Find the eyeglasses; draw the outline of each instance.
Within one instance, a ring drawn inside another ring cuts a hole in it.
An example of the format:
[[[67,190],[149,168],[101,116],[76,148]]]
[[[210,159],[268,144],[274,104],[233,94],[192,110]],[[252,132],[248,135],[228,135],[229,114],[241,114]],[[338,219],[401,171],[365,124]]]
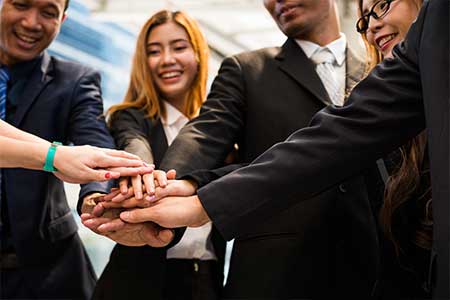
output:
[[[366,14],[359,18],[356,24],[356,28],[359,33],[363,33],[367,31],[369,24],[369,20],[371,16],[375,19],[377,20],[385,16],[388,11],[389,11],[391,2],[396,1],[394,0],[380,0],[373,5],[370,11]]]

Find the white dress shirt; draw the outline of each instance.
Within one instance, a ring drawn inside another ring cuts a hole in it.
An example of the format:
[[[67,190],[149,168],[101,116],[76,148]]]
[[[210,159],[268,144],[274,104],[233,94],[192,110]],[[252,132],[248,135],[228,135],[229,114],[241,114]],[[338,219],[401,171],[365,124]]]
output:
[[[296,40],[297,44],[301,47],[308,59],[310,59],[317,52],[326,47],[333,55],[335,59],[333,66],[334,69],[337,74],[337,78],[342,95],[345,95],[346,77],[346,66],[345,62],[346,58],[346,53],[347,41],[345,36],[342,32],[339,38],[328,44],[322,47],[319,45],[309,41],[303,40]],[[332,103],[338,106],[342,106],[344,101],[344,97],[341,98],[338,103]]]
[[[178,259],[189,259],[212,260],[217,260],[210,237],[212,227],[212,223],[210,222],[200,227],[192,228],[188,227],[179,243],[178,243],[167,251],[167,258]],[[190,120],[173,106],[169,103],[163,100],[166,112],[166,117],[161,119],[166,137],[169,147],[183,126]]]

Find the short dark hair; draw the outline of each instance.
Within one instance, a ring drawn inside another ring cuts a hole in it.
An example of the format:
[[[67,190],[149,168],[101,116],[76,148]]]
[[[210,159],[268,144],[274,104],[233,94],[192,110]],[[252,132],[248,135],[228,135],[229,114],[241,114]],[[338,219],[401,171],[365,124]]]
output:
[[[69,4],[70,0],[66,0],[64,10],[64,12],[67,11]]]

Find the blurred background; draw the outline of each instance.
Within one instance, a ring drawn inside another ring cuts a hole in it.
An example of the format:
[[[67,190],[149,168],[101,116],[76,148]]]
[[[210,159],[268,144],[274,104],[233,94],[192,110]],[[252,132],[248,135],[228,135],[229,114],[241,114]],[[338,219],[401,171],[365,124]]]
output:
[[[209,76],[210,83],[216,74],[221,61],[224,57],[244,51],[271,46],[281,46],[286,39],[264,7],[263,0],[103,0],[71,0],[67,18],[62,27],[61,32],[50,48],[51,54],[88,65],[100,71],[102,75],[102,86],[105,109],[114,104],[122,101],[128,84],[130,67],[136,38],[140,28],[151,15],[161,9],[184,10],[197,19],[208,41],[211,54]],[[89,231],[81,225],[75,209],[78,198],[79,186],[67,184],[66,189],[69,201],[79,225],[79,232],[94,266],[96,273],[100,274],[109,259],[109,255],[114,243]],[[356,0],[338,0],[342,31],[346,34],[349,44],[364,57],[363,44],[355,30],[356,14]]]

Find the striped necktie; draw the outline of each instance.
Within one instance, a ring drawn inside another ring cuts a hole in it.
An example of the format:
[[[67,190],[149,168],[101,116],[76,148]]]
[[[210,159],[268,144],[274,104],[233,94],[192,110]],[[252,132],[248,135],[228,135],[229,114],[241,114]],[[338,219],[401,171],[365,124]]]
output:
[[[1,67],[0,70],[0,118],[1,120],[5,120],[6,112],[6,107],[7,89],[7,85],[9,78],[9,73],[6,67]]]
[[[339,83],[338,73],[335,69],[334,64],[336,60],[333,54],[327,47],[318,49],[311,57],[311,59],[316,65],[316,71],[320,78],[327,92],[332,103],[337,106],[342,106],[344,101],[344,87]]]

